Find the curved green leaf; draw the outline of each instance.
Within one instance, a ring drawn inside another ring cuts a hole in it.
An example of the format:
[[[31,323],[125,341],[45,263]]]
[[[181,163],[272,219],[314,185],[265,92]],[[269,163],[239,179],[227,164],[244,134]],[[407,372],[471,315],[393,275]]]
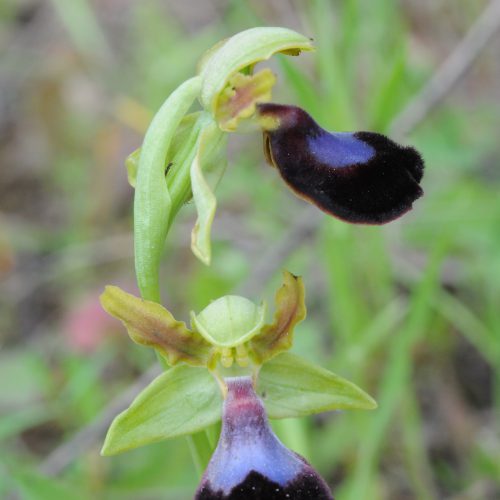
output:
[[[373,409],[377,407],[376,402],[361,389],[354,384],[323,368],[317,366],[298,356],[288,353],[282,353],[263,365],[259,373],[257,385],[257,391],[264,401],[269,417],[276,418],[298,417],[328,411],[342,409]]]
[[[158,376],[147,388],[142,391],[132,403],[129,408],[116,417],[109,428],[101,453],[103,455],[112,455],[148,444],[177,436],[194,433],[218,421],[221,417],[222,397],[219,387],[213,376],[205,369],[179,365]]]
[[[168,229],[171,207],[171,199],[165,179],[165,164],[169,147],[175,132],[183,117],[200,91],[201,80],[198,76],[184,82],[168,97],[153,119],[146,133],[141,150],[137,174],[134,204],[134,227],[135,261],[136,273],[139,287],[143,298],[160,302],[159,271],[159,265],[164,243]]]

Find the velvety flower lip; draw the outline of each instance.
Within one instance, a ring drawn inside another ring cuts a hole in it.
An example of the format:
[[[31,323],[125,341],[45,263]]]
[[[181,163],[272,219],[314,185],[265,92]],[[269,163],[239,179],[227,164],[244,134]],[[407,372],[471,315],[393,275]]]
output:
[[[320,127],[304,110],[295,106],[267,103],[258,105],[259,119],[264,132],[264,148],[267,160],[276,167],[287,184],[298,196],[316,205],[324,211],[347,222],[366,224],[382,224],[398,218],[412,208],[413,202],[424,194],[419,184],[422,178],[424,166],[421,156],[414,148],[402,146],[381,134],[370,132],[328,132]]]
[[[332,496],[326,484],[321,478],[303,458],[289,450],[280,442],[269,426],[263,404],[254,392],[251,377],[234,377],[226,379],[228,392],[224,402],[222,430],[218,445],[206,470],[196,495],[196,500],[227,499],[277,499],[304,500],[308,499],[331,500]]]

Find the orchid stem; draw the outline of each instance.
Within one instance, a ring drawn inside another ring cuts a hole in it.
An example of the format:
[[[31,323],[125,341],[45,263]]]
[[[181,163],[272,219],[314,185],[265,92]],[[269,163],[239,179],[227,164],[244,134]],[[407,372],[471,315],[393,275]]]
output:
[[[202,431],[189,435],[186,437],[189,447],[198,475],[201,477],[209,461],[213,451],[208,435],[206,431]]]

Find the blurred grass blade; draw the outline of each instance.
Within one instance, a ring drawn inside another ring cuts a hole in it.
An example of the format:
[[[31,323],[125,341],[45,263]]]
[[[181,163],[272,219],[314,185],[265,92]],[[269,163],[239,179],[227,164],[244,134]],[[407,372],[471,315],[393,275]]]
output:
[[[51,0],[54,7],[78,50],[91,60],[102,62],[111,58],[111,52],[110,47],[98,23],[94,12],[91,6],[87,0]]]
[[[327,0],[313,0],[311,8],[311,14],[314,27],[315,39],[318,49],[316,58],[318,70],[318,79],[321,83],[323,90],[321,119],[317,118],[320,124],[326,128],[340,130],[354,130],[356,126],[352,95],[353,87],[349,81],[348,61],[341,61],[339,46],[336,39],[336,32],[333,26],[335,18],[331,3]]]
[[[393,59],[387,75],[379,86],[379,89],[373,92],[373,97],[370,101],[370,112],[367,120],[369,128],[377,131],[384,132],[387,130],[392,119],[399,110],[401,104],[402,92],[409,85],[404,85],[407,62],[407,52],[403,41],[401,41],[398,52]]]
[[[410,301],[408,317],[391,346],[381,384],[379,396],[379,411],[374,414],[363,431],[364,435],[362,452],[350,480],[346,499],[353,500],[369,497],[369,489],[382,445],[384,441],[396,408],[404,392],[408,388],[412,364],[412,348],[417,340],[426,333],[430,318],[433,310],[430,305],[433,301],[439,287],[439,275],[440,265],[448,247],[448,238],[446,234],[436,241],[425,272],[419,284],[414,290]]]
[[[311,80],[306,75],[296,64],[288,58],[280,55],[279,62],[285,77],[288,85],[292,88],[300,104],[300,106],[307,110],[312,116],[320,116],[322,104],[320,98],[318,98],[318,90]]]
[[[416,497],[422,500],[438,500],[437,492],[434,490],[432,480],[432,470],[426,450],[426,441],[423,434],[423,426],[418,401],[412,383],[405,396],[403,403],[402,425],[403,429],[403,443],[406,450],[405,454],[410,477],[413,484]]]
[[[13,480],[16,490],[20,493],[22,500],[83,500],[89,498],[88,494],[83,493],[81,484],[73,484],[56,479],[44,477],[39,474],[27,469],[17,468],[12,475]],[[16,497],[5,497],[8,498],[18,498]]]

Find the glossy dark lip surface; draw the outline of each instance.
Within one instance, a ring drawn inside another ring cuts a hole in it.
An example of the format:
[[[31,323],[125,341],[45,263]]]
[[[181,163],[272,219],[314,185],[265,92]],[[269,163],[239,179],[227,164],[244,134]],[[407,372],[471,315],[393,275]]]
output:
[[[325,212],[347,222],[363,224],[384,224],[399,217],[411,209],[414,201],[423,195],[423,191],[419,185],[423,174],[424,165],[421,156],[414,148],[401,146],[382,134],[370,132],[342,133],[331,134],[323,129],[303,110],[292,106],[262,105],[259,109],[262,116],[270,115],[280,123],[274,130],[264,130],[266,158],[277,167],[283,179],[298,196],[316,205]]]
[[[317,477],[309,475],[305,473],[298,476],[292,481],[283,486],[270,480],[258,472],[251,471],[246,477],[244,481],[235,487],[226,495],[221,491],[214,491],[208,486],[201,489],[196,497],[196,500],[302,500],[333,500],[333,497],[324,491],[318,484]]]

